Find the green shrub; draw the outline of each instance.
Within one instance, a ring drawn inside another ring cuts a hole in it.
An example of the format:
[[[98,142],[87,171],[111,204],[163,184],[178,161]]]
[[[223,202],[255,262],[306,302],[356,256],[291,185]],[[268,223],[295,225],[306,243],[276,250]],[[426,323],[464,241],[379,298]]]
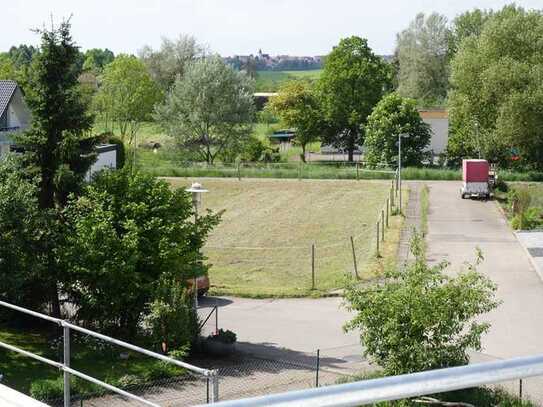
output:
[[[64,378],[60,377],[56,379],[49,379],[37,380],[33,382],[30,387],[30,396],[35,399],[42,401],[58,399],[63,397],[63,379]]]
[[[132,374],[129,374],[122,376],[118,379],[117,384],[119,387],[124,388],[132,386],[140,385],[144,383],[144,381],[142,377]]]
[[[235,343],[237,339],[237,335],[233,332],[229,330],[227,330],[219,329],[218,333],[215,335],[210,335],[208,338],[212,340],[215,340],[226,344],[230,344]]]
[[[501,192],[507,192],[509,191],[509,187],[508,185],[503,179],[499,178],[498,179],[495,185],[495,189]]]
[[[185,356],[191,344],[196,338],[198,334],[198,318],[195,310],[192,304],[192,299],[190,293],[176,280],[165,280],[160,282],[159,286],[156,291],[154,300],[149,304],[149,311],[145,318],[146,325],[150,327],[151,334],[156,344],[160,344],[164,352],[177,349],[181,350],[176,355],[181,358]]]
[[[520,230],[531,230],[539,228],[543,226],[543,214],[540,208],[532,207],[526,209],[523,213],[519,213],[514,216],[511,221],[511,225],[513,229]]]
[[[512,216],[511,225],[514,229],[521,230],[531,230],[542,226],[543,224],[542,212],[540,208],[532,206],[532,194],[528,186],[516,186],[508,192],[507,199],[510,210]]]
[[[182,375],[184,372],[184,370],[170,363],[162,361],[157,361],[149,367],[143,375],[144,382],[151,382],[163,379],[166,379]]]
[[[476,265],[483,259],[479,251],[476,263],[452,277],[446,271],[448,263],[443,261],[433,266],[428,265],[421,236],[415,232],[409,247],[414,258],[403,270],[386,270],[385,280],[374,285],[360,285],[354,281],[345,288],[345,299],[350,309],[355,312],[355,317],[343,328],[360,331],[360,339],[364,346],[364,355],[371,358],[388,376],[466,364],[469,360],[468,349],[481,350],[481,337],[491,326],[485,322],[474,322],[474,318],[495,309],[499,303],[495,297],[496,286],[485,276],[476,271]]]

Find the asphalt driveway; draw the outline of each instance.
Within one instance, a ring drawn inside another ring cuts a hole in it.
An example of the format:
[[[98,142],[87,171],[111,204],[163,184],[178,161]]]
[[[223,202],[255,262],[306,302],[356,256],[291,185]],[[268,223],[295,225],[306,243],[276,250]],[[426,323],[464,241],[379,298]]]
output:
[[[526,254],[500,212],[496,202],[492,201],[464,200],[459,197],[460,182],[427,182],[430,189],[430,204],[428,220],[428,260],[436,262],[446,258],[451,264],[451,271],[459,270],[465,262],[474,260],[476,246],[481,249],[485,259],[479,270],[492,279],[498,286],[497,296],[503,302],[497,309],[483,318],[492,324],[491,331],[483,338],[484,353],[501,358],[528,355],[543,352],[543,284],[533,268]],[[341,326],[353,316],[342,305],[342,298],[304,299],[264,299],[216,298],[210,297],[201,302],[200,314],[204,316],[215,304],[219,305],[219,327],[236,331],[240,342],[253,344],[260,349],[288,349],[300,352],[312,352],[317,349],[339,347],[359,343],[358,335],[353,332],[345,334]]]
[[[533,268],[524,250],[519,243],[500,212],[495,201],[461,200],[459,191],[461,184],[456,182],[432,182],[427,184],[430,189],[430,204],[428,220],[428,258],[433,261],[445,259],[452,263],[451,270],[458,270],[465,261],[473,261],[476,246],[481,249],[485,259],[479,270],[492,279],[498,286],[497,297],[504,302],[494,311],[483,318],[493,325],[483,341],[485,353],[499,357],[509,357],[529,355],[543,352],[543,283]]]
[[[342,306],[343,299],[339,298],[304,299],[252,299],[223,297],[217,298],[208,296],[200,301],[200,315],[206,314],[206,310],[210,310],[215,304],[219,306],[219,328],[230,329],[237,333],[239,341],[243,343],[251,343],[262,350],[266,349],[270,350],[284,348],[300,352],[313,352],[317,349],[330,348],[356,344],[360,341],[355,332],[344,333],[341,326],[353,316]]]

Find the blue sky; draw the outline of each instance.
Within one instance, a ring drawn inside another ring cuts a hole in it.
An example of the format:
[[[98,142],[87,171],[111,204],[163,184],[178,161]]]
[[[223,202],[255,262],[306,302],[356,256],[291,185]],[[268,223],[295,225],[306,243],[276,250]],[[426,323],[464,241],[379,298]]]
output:
[[[192,34],[213,51],[224,55],[256,53],[259,48],[272,54],[313,55],[325,54],[344,36],[357,35],[368,38],[370,46],[379,54],[389,54],[393,52],[396,33],[403,29],[418,12],[430,13],[436,11],[445,15],[450,19],[465,10],[476,7],[497,9],[511,1],[488,0],[313,0],[93,0],[1,0],[0,50],[7,50],[12,44],[27,43],[36,44],[38,39],[29,29],[50,24],[51,14],[56,22],[72,14],[73,35],[79,45],[86,49],[96,47],[112,49],[115,53],[124,52],[134,53],[145,44],[157,46],[162,36],[174,37],[181,33]],[[526,8],[542,8],[541,0],[523,0],[515,3]]]

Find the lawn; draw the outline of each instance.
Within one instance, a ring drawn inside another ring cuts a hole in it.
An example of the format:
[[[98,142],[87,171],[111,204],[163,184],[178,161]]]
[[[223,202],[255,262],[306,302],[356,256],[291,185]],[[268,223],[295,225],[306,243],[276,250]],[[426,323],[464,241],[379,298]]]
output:
[[[114,385],[118,385],[118,379],[127,374],[143,377],[161,367],[160,362],[155,359],[129,351],[129,359],[120,359],[119,354],[127,351],[123,348],[111,345],[97,339],[72,331],[71,356],[71,366],[75,369]],[[32,382],[42,379],[61,380],[62,374],[58,369],[9,350],[0,349],[0,372],[3,376],[2,383],[26,394],[30,394],[30,386]],[[62,341],[53,341],[54,336],[52,331],[42,330],[31,330],[27,327],[14,327],[0,326],[0,341],[7,343],[56,361],[62,361]],[[79,380],[77,386],[73,391],[74,394],[78,392],[95,392],[97,387],[85,381]],[[173,374],[182,374],[183,370],[172,366],[167,369]],[[62,330],[58,329],[57,335],[61,335]]]
[[[211,263],[210,278],[214,293],[256,297],[322,295],[341,287],[345,276],[353,273],[353,258],[350,237],[354,238],[359,271],[363,278],[370,278],[376,270],[376,265],[383,266],[383,261],[375,260],[375,224],[389,194],[390,183],[377,181],[254,180],[206,179],[202,182],[209,191],[203,198],[204,208],[224,212],[221,224],[214,230],[203,250]],[[387,230],[384,259],[388,262],[394,260],[399,232],[400,218],[395,216],[390,220],[391,229]],[[315,244],[315,261],[316,289],[312,291],[312,244]],[[190,184],[194,179],[169,179],[175,187],[184,187]]]
[[[256,92],[272,92],[277,91],[282,84],[290,80],[303,79],[312,80],[317,80],[320,76],[322,70],[317,69],[315,70],[285,71],[257,71],[256,82]]]

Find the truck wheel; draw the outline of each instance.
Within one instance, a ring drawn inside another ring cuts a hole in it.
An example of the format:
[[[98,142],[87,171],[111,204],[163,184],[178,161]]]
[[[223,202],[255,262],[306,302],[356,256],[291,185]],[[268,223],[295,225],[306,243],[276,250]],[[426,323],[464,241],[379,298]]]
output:
[[[467,194],[463,193],[462,192],[461,197],[462,199],[466,199],[467,198]]]

